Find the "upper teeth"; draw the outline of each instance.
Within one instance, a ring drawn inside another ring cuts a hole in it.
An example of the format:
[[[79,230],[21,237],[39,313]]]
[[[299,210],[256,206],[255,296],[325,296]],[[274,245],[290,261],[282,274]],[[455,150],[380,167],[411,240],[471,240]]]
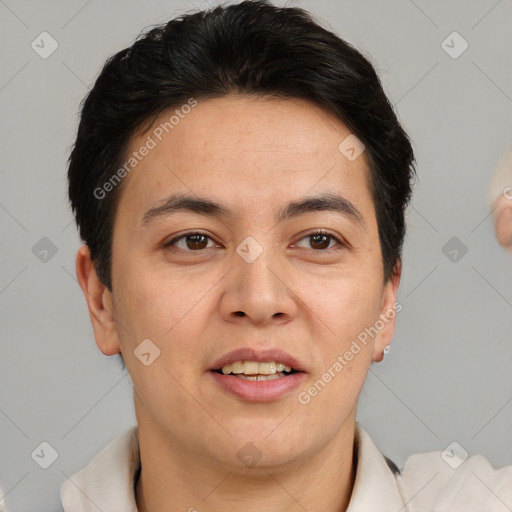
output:
[[[222,367],[222,373],[226,375],[231,373],[236,374],[255,375],[260,374],[265,375],[269,375],[284,371],[287,372],[291,372],[291,367],[287,366],[282,363],[277,363],[273,361],[269,362],[243,361],[238,361]]]

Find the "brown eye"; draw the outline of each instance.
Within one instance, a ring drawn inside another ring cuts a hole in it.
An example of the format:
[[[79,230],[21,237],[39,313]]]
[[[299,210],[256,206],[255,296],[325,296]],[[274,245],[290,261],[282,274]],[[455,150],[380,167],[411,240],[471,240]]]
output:
[[[190,235],[185,237],[187,248],[191,249],[192,250],[202,249],[206,247],[207,245],[207,236],[199,234],[195,235]]]
[[[312,248],[317,249],[326,249],[329,247],[330,243],[332,237],[328,235],[324,234],[316,234],[311,236],[310,237],[310,244]]]
[[[195,232],[185,234],[178,237],[165,244],[165,247],[175,247],[186,252],[194,252],[202,250],[213,246],[208,244],[213,240],[208,235],[201,233]]]
[[[346,245],[340,241],[337,237],[332,234],[328,232],[321,232],[315,232],[305,236],[296,245],[317,251],[321,251],[326,252],[332,249],[338,249]],[[307,246],[301,245],[299,244],[304,240],[306,240]],[[336,242],[333,245],[332,242]]]

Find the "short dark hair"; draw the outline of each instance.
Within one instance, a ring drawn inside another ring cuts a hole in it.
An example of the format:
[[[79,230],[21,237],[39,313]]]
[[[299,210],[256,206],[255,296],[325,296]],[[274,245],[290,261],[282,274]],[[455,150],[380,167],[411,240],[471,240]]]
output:
[[[112,178],[126,159],[129,142],[135,131],[151,124],[164,110],[185,104],[191,98],[202,99],[223,97],[233,93],[303,99],[330,111],[347,126],[366,147],[365,154],[370,168],[369,184],[376,211],[385,283],[400,263],[405,230],[405,210],[411,196],[415,159],[409,138],[400,124],[371,63],[354,47],[315,22],[309,13],[299,8],[278,8],[265,1],[244,1],[240,3],[180,16],[139,36],[133,45],[110,57],[83,103],[77,137],[69,159],[69,199],[82,240],[88,245],[98,275],[103,284],[112,290],[111,272],[113,224],[123,183],[99,197],[97,191]]]

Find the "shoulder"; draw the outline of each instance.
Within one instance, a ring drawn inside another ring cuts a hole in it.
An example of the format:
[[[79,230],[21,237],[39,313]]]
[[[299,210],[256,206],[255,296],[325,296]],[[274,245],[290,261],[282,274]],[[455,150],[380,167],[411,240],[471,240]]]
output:
[[[65,480],[61,486],[60,492],[63,509],[67,512],[95,512],[99,509],[103,512],[116,512],[120,510],[124,512],[136,512],[134,489],[134,480],[140,465],[140,458],[138,440],[138,427],[134,426],[122,433],[93,458],[85,468]]]
[[[498,469],[493,467],[485,457],[478,454],[467,458],[467,454],[457,453],[457,447],[443,451],[437,451],[415,454],[408,459],[401,474],[396,477],[402,492],[404,500],[410,503],[411,510],[418,511],[455,512],[460,510],[466,512],[477,511],[510,512],[512,508],[512,465]]]

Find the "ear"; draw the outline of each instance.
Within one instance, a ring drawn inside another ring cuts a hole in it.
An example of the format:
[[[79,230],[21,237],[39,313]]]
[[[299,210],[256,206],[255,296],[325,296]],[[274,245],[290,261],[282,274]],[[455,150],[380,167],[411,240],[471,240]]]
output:
[[[375,338],[372,360],[374,362],[381,362],[384,357],[383,351],[386,346],[390,345],[394,333],[396,322],[396,315],[402,309],[402,305],[398,303],[396,299],[402,271],[402,262],[399,258],[396,263],[390,278],[384,286],[382,294],[381,307],[379,318],[376,322],[376,327],[379,327],[378,333]]]
[[[98,277],[91,258],[89,249],[87,245],[82,245],[79,250],[76,257],[76,272],[79,284],[86,300],[97,346],[98,346],[102,353],[109,356],[120,353],[120,347],[115,320],[111,293]]]

